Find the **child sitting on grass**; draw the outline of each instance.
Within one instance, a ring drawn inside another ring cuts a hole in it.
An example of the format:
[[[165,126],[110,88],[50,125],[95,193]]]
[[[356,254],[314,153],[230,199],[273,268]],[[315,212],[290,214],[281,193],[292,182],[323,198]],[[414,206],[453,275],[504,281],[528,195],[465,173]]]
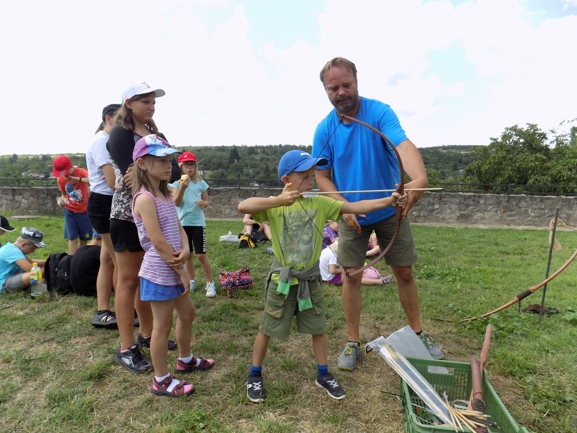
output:
[[[338,261],[338,240],[322,250],[320,258],[320,271],[323,282],[331,283],[336,285],[340,285],[345,271]],[[377,269],[371,266],[366,268],[363,272],[363,276],[361,282],[362,285],[387,285],[393,280],[393,276],[389,275],[382,277]]]
[[[257,403],[266,399],[262,377],[262,364],[271,337],[284,338],[289,337],[293,316],[296,316],[298,332],[312,335],[312,342],[317,368],[316,385],[326,391],[330,397],[339,400],[346,397],[346,393],[328,369],[327,354],[326,322],[319,266],[319,259],[322,248],[322,236],[315,227],[323,227],[326,220],[337,220],[342,213],[364,214],[389,206],[406,206],[407,195],[400,196],[397,192],[387,198],[348,203],[320,195],[307,198],[301,197],[302,193],[312,190],[317,163],[323,165],[328,162],[323,158],[313,158],[306,152],[299,150],[286,152],[278,164],[279,178],[285,186],[280,196],[267,198],[253,197],[239,203],[238,210],[242,213],[253,215],[255,221],[269,221],[272,234],[273,249],[275,258],[268,275],[265,290],[265,308],[259,330],[254,343],[251,368],[247,382],[247,396],[253,402]]]

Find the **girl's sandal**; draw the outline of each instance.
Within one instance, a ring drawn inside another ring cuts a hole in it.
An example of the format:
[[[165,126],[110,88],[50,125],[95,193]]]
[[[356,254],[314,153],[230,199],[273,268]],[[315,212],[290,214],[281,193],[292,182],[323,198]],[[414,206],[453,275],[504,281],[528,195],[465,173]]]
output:
[[[198,367],[196,367],[196,369],[201,370],[206,370],[211,368],[214,366],[215,362],[213,359],[208,359],[201,357],[197,357],[197,359],[200,359],[200,363]]]
[[[151,389],[151,393],[158,396],[181,397],[189,395],[193,393],[195,389],[193,385],[186,382],[180,379],[178,386],[177,384],[170,392],[168,389],[174,379],[174,375],[170,374],[168,378],[159,383],[154,376],[153,381]]]

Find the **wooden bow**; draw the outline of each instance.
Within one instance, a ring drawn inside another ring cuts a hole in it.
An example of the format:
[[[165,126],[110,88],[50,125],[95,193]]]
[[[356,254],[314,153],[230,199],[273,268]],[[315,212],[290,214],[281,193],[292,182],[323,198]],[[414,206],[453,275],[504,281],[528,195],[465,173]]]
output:
[[[382,132],[370,125],[362,121],[344,114],[339,114],[341,120],[346,119],[360,124],[372,130],[383,138],[386,144],[390,146],[394,153],[395,153],[399,163],[400,179],[396,190],[400,195],[404,195],[404,170],[401,158],[396,148],[393,144]],[[347,274],[347,276],[353,276],[364,271],[367,268],[372,266],[387,254],[393,245],[399,233],[402,221],[403,208],[397,205],[396,209],[397,225],[394,234],[386,248],[374,259],[368,264],[352,272]]]
[[[577,256],[577,249],[571,256],[557,271],[540,283],[529,288],[519,294],[512,300],[498,308],[494,310],[484,314],[479,317],[486,318],[490,316],[506,309],[520,301],[533,293],[547,284],[556,277],[569,266],[569,265]],[[472,317],[461,320],[461,322],[469,322],[477,320],[477,317]]]

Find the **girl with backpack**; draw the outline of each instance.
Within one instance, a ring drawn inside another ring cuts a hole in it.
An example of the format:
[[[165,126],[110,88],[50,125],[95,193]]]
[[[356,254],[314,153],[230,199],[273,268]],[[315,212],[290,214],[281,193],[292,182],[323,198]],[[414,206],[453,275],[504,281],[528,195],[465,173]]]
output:
[[[206,296],[212,298],[216,296],[216,289],[210,263],[206,254],[206,227],[204,210],[209,204],[207,191],[209,187],[198,172],[196,156],[190,152],[184,152],[178,157],[178,162],[182,175],[179,180],[169,185],[180,221],[188,238],[189,248],[191,253],[186,262],[186,267],[190,283],[190,291],[196,290],[196,284],[193,257],[193,251],[201,265],[206,280]]]
[[[176,365],[176,372],[189,372],[196,369],[205,370],[214,366],[214,360],[193,356],[191,352],[191,326],[196,312],[189,293],[189,281],[185,265],[190,252],[185,232],[179,221],[176,210],[168,189],[168,181],[171,175],[172,154],[179,152],[155,135],[149,135],[142,138],[136,143],[133,154],[134,166],[132,190],[134,195],[132,206],[132,210],[140,241],[145,252],[139,274],[141,300],[150,302],[154,319],[150,349],[155,375],[152,382],[151,392],[155,395],[177,397],[185,396],[194,392],[194,386],[182,380],[178,380],[168,371],[166,350],[169,334],[172,327],[173,311],[177,312],[176,333],[179,355]]]

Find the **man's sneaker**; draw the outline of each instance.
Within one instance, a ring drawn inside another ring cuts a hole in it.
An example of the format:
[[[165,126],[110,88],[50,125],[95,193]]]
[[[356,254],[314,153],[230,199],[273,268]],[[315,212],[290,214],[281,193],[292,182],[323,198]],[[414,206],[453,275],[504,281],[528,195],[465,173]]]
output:
[[[187,363],[177,358],[176,367],[176,371],[182,373],[186,373],[191,372],[195,370],[207,370],[213,367],[215,363],[213,359],[208,359],[201,357],[195,357],[191,362]],[[197,367],[197,360],[200,360],[200,362]]]
[[[151,336],[150,336],[146,338],[142,337],[140,333],[139,332],[136,342],[136,344],[142,347],[150,348]],[[174,341],[169,339],[168,342],[168,350],[171,351],[175,351],[178,347],[177,343]]]
[[[316,385],[320,388],[324,389],[333,399],[340,400],[346,397],[346,394],[344,390],[338,383],[335,377],[331,373],[327,373],[327,374],[321,377],[316,379]]]
[[[215,282],[208,282],[206,288],[206,297],[213,298],[217,296],[216,289],[214,283]]]
[[[190,284],[189,289],[191,292],[195,290],[197,288],[197,284],[196,280],[190,280]]]
[[[126,352],[121,352],[119,348],[115,356],[115,361],[120,364],[129,371],[135,373],[143,373],[151,371],[152,369],[150,362],[145,358],[140,348],[137,344],[133,344],[135,345],[130,346]]]
[[[108,310],[96,315],[91,324],[95,327],[109,329],[117,329],[117,321],[115,316],[113,312]]]
[[[418,335],[421,341],[427,349],[429,353],[433,358],[438,360],[444,358],[444,354],[434,342],[430,335],[423,331],[420,335]]]
[[[339,369],[343,370],[352,371],[360,361],[361,355],[361,349],[359,343],[348,342],[345,347],[343,351],[339,357],[337,363]]]
[[[266,394],[263,388],[262,380],[262,376],[255,376],[251,377],[248,377],[247,382],[247,395],[250,400],[255,403],[258,403],[266,399]]]

